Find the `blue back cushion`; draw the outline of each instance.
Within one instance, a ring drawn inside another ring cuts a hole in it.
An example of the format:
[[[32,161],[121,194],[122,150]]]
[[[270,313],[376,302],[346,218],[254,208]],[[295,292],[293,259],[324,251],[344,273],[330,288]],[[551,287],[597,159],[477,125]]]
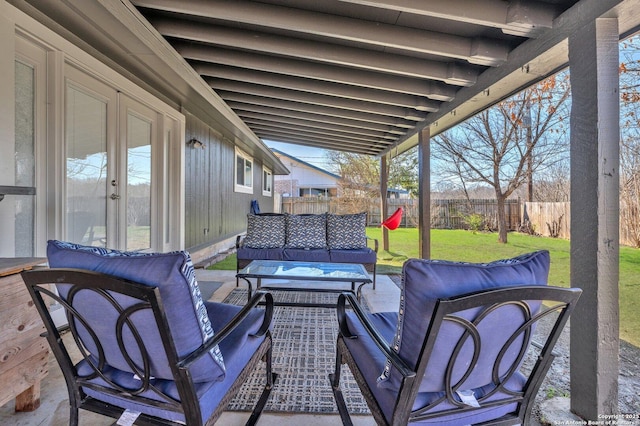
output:
[[[185,250],[168,253],[151,253],[125,252],[81,245],[52,240],[48,242],[47,253],[50,268],[76,268],[94,271],[152,286],[158,287],[165,310],[170,330],[178,356],[183,358],[215,335],[201,296],[190,256]],[[112,367],[131,372],[131,368],[120,354],[114,334],[118,312],[102,299],[86,291],[78,293],[74,303],[86,302],[82,313],[94,324],[105,329],[106,340],[101,341],[108,362]],[[152,360],[152,377],[174,379],[168,365],[156,329],[143,325],[152,318],[138,317],[137,322],[142,324],[143,340]],[[225,366],[221,352],[217,346],[194,364],[190,371],[195,382],[218,380],[224,376]],[[90,352],[97,356],[97,348],[85,332],[83,342]],[[137,348],[136,343],[128,332],[125,336],[125,343],[128,348]],[[67,297],[68,285],[58,285],[58,290],[63,298]],[[138,366],[142,366],[137,349],[132,349],[134,360]],[[132,303],[131,298],[119,297],[118,301],[126,305]]]
[[[403,286],[401,294],[399,317],[393,348],[411,367],[415,367],[438,299],[491,289],[523,285],[547,285],[550,258],[548,251],[538,251],[513,258],[482,264],[416,259],[407,260],[403,267]],[[462,334],[461,328],[446,322],[441,329],[431,358],[427,367],[427,375],[420,385],[420,392],[435,392],[442,391],[444,374],[454,346]],[[523,314],[518,308],[510,306],[509,311],[490,316],[482,321],[481,332],[497,342],[502,338],[511,334],[522,324]],[[489,374],[489,382],[494,359],[490,353],[484,353],[478,365],[482,365],[486,357],[487,369],[480,368],[477,377],[471,376],[469,386],[474,387],[474,383],[480,386],[488,383],[485,373]],[[379,385],[385,388],[398,389],[400,384],[400,375],[388,363],[379,379]],[[503,361],[505,365],[518,354],[516,348],[521,341],[515,341],[511,353],[504,357]],[[457,359],[465,359],[465,353],[472,353],[473,349],[470,341],[463,349],[463,355]],[[473,319],[477,312],[466,312],[463,316]],[[532,305],[531,310],[537,310],[540,303]],[[464,366],[456,365],[462,372],[466,371]]]

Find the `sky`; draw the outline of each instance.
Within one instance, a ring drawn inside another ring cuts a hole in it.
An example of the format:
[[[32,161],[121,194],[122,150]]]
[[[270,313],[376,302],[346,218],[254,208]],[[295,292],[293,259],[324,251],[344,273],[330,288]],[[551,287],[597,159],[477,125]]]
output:
[[[326,170],[330,169],[326,156],[327,150],[306,146],[272,141],[270,140],[264,140],[265,144],[270,148],[274,148],[301,160]]]

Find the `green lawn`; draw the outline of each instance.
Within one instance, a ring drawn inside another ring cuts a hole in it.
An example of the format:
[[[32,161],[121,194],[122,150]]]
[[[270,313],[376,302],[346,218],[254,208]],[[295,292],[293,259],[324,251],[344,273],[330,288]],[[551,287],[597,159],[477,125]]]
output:
[[[487,262],[541,249],[549,250],[551,257],[551,264],[549,281],[550,285],[569,286],[570,264],[570,246],[567,240],[531,236],[517,233],[509,233],[507,244],[498,244],[496,233],[476,233],[460,230],[431,230],[431,258],[475,262]],[[640,311],[640,250],[623,246],[620,250],[620,338],[640,347],[640,316],[634,314]],[[409,258],[418,257],[418,233],[416,228],[399,228],[389,232],[389,251],[384,253],[381,246],[378,257],[378,273],[400,273],[403,261]],[[231,256],[223,261],[212,266],[211,269],[235,269],[235,256]],[[367,228],[368,236],[378,239],[381,245],[381,228]]]

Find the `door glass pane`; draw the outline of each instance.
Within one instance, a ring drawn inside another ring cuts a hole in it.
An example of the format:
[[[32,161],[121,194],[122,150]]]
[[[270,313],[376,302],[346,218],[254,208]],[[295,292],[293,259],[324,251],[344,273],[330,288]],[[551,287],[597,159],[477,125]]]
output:
[[[66,209],[66,240],[96,246],[106,246],[107,156],[107,102],[69,85],[66,94]]]
[[[151,248],[151,122],[130,113],[127,116],[127,241],[126,246],[127,250],[139,250]]]
[[[35,139],[35,77],[34,68],[21,62],[15,61],[15,68],[15,186],[31,187],[35,186],[35,155],[34,151]],[[15,202],[15,256],[22,257],[29,257],[34,255],[35,203],[35,197],[31,195],[18,195],[5,198],[4,203]]]

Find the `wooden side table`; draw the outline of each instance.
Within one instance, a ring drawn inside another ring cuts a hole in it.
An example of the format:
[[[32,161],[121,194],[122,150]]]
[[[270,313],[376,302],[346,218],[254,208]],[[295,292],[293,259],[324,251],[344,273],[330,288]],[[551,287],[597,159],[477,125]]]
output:
[[[46,262],[46,258],[0,258],[0,384],[0,406],[15,398],[15,411],[34,411],[40,404],[40,382],[48,373],[48,365],[50,349],[45,338],[40,336],[44,332],[45,328],[23,281],[19,272],[31,269],[36,265]]]

